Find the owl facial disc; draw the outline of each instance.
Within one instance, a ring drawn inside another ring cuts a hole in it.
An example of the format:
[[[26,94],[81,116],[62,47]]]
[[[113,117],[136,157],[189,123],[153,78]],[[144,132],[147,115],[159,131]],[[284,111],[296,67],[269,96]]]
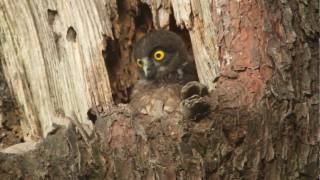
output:
[[[188,70],[182,66],[185,63],[189,64],[191,60],[185,45],[182,39],[178,35],[173,32],[165,30],[158,30],[153,32],[149,33],[134,43],[131,58],[136,63],[137,67],[137,71],[139,74],[139,78],[143,80],[147,80],[150,82],[158,82],[162,81],[173,82],[178,81],[180,82],[179,78],[185,78],[182,76],[185,71],[191,72],[194,69]],[[183,73],[178,72],[180,68]]]

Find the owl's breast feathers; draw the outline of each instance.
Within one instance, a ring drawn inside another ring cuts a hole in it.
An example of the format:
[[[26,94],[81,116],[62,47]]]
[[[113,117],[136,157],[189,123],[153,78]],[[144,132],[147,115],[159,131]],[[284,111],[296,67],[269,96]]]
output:
[[[141,80],[136,83],[133,91],[131,96],[130,105],[134,112],[142,113],[143,114],[150,115],[154,117],[161,117],[178,109],[180,100],[180,91],[183,86],[177,83],[173,84],[169,84],[158,82],[159,83],[152,82],[148,82],[144,80]]]

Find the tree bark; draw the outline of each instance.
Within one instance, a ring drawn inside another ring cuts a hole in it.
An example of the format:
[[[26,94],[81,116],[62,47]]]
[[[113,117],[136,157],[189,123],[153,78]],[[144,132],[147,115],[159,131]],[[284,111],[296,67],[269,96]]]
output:
[[[319,160],[320,143],[319,110],[319,29],[318,20],[319,4],[316,0],[304,1],[293,0],[273,1],[176,0],[106,1],[100,0],[90,1],[26,1],[18,2],[6,0],[0,2],[0,56],[2,70],[17,102],[23,113],[21,127],[25,143],[4,149],[0,155],[1,175],[9,179],[17,176],[26,179],[197,179],[315,179],[320,175]],[[130,88],[136,80],[134,68],[130,59],[131,43],[151,29],[169,29],[178,33],[185,39],[194,57],[200,82],[206,85],[210,91],[209,101],[212,107],[212,114],[198,122],[185,119],[177,109],[166,118],[155,120],[150,117],[133,114],[125,103],[129,101]],[[94,125],[87,118],[95,110]],[[31,147],[30,149],[18,150],[22,147]]]
[[[112,37],[111,25],[108,16],[108,11],[105,5],[102,1],[89,2],[85,1],[69,1],[69,3],[56,1],[24,1],[20,3],[7,0],[9,1],[0,1],[1,10],[1,35],[2,59],[1,63],[3,67],[4,73],[15,96],[24,113],[25,117],[21,124],[25,140],[37,140],[45,136],[54,129],[54,124],[61,124],[65,123],[63,119],[59,118],[60,114],[67,116],[74,116],[83,124],[91,125],[87,123],[87,112],[90,107],[101,104],[107,104],[112,102],[111,90],[107,73],[102,55],[103,46],[103,36],[106,35]]]

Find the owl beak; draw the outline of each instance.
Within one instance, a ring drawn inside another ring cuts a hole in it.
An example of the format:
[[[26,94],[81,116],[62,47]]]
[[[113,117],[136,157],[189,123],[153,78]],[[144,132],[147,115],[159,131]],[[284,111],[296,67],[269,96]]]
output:
[[[146,78],[148,79],[152,78],[153,75],[152,70],[152,65],[153,67],[152,61],[149,60],[148,57],[144,57],[146,58],[142,58],[143,64],[143,70]]]

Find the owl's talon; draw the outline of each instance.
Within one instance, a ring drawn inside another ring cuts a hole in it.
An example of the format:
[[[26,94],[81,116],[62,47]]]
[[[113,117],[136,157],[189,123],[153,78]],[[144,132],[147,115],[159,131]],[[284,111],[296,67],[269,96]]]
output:
[[[192,95],[192,96],[185,99],[181,101],[180,106],[181,111],[184,116],[185,117],[191,120],[198,120],[204,117],[210,113],[210,105],[205,99],[205,98],[198,95]]]
[[[202,97],[208,95],[208,90],[206,86],[197,81],[190,81],[192,82],[188,82],[186,85],[185,84],[181,90],[181,97],[182,99],[186,99],[194,95],[198,95]]]

